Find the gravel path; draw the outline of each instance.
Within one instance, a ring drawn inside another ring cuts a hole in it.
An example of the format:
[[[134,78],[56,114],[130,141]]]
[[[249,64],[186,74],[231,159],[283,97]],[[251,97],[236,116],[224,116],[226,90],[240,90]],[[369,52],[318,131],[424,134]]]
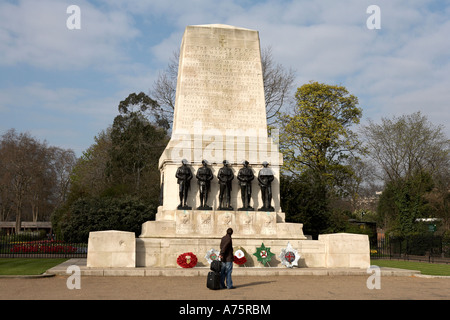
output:
[[[143,300],[211,300],[314,300],[318,299],[331,300],[389,300],[393,299],[434,300],[450,300],[450,278],[431,278],[411,276],[385,276],[380,279],[381,288],[369,290],[366,283],[369,276],[267,276],[263,277],[255,276],[236,276],[232,278],[237,289],[229,290],[212,291],[206,288],[206,277],[106,277],[84,276],[80,278],[81,289],[68,289],[67,284],[68,276],[58,276],[43,278],[0,278],[0,299],[55,300],[63,299],[106,300]]]

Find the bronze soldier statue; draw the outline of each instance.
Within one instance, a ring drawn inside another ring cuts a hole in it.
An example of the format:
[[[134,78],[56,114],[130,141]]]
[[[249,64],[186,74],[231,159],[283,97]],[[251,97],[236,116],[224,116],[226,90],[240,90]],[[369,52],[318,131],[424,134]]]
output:
[[[274,176],[273,171],[269,168],[268,167],[269,164],[265,161],[263,163],[263,167],[259,172],[258,176],[258,180],[261,190],[263,205],[264,206],[257,210],[260,211],[274,211],[274,208],[271,206],[272,194],[271,182],[274,180]]]
[[[220,169],[217,176],[219,181],[220,190],[219,197],[219,210],[233,210],[231,203],[231,188],[232,188],[231,184],[233,179],[234,179],[234,175],[232,169],[228,167],[229,163],[227,160],[223,161],[224,166]]]
[[[254,175],[252,169],[248,168],[249,163],[246,159],[243,163],[243,167],[239,170],[237,177],[241,190],[241,198],[243,206],[243,207],[238,210],[253,210],[253,209],[250,205],[251,196],[252,192],[252,180],[254,179]]]
[[[187,166],[188,162],[185,158],[182,161],[182,166],[180,166],[177,170],[176,174],[177,182],[179,185],[179,193],[180,203],[178,207],[176,208],[181,209],[189,210],[193,208],[187,206],[187,200],[188,194],[190,187],[190,182],[193,176],[190,168]]]
[[[196,176],[199,188],[200,200],[200,206],[196,209],[203,210],[212,210],[212,207],[208,206],[207,204],[208,198],[208,194],[210,190],[210,182],[213,178],[212,170],[211,169],[207,167],[208,163],[206,160],[203,160],[202,163],[203,166],[198,169],[197,172]]]

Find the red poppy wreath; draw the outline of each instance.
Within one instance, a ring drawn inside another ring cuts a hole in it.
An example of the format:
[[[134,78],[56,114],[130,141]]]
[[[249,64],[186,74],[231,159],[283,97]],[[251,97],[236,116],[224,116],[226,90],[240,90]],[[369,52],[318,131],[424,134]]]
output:
[[[177,260],[177,264],[181,267],[186,268],[192,268],[196,265],[198,260],[196,256],[196,255],[191,252],[186,252],[188,253],[184,253],[178,256]]]

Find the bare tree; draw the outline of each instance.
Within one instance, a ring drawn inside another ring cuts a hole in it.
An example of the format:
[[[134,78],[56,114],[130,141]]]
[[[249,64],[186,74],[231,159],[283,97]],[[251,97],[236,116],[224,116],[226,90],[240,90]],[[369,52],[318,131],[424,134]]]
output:
[[[436,176],[448,175],[448,170],[450,162],[450,141],[445,135],[441,126],[435,126],[424,116],[419,112],[407,115],[390,119],[382,117],[381,124],[377,124],[372,121],[367,125],[363,127],[362,133],[365,138],[370,157],[380,166],[382,173],[381,179],[389,181],[410,177],[418,170],[425,170]]]
[[[33,146],[33,153],[28,155],[30,156],[29,162],[33,167],[34,171],[29,173],[30,177],[30,182],[29,189],[26,195],[26,201],[31,206],[32,220],[34,222],[38,221],[39,217],[42,213],[41,209],[45,208],[52,200],[55,184],[56,176],[50,161],[51,155],[50,150],[45,143],[43,144],[33,139],[29,140]]]
[[[29,195],[35,171],[35,165],[37,164],[32,161],[39,147],[37,142],[27,134],[17,134],[15,130],[9,130],[2,138],[0,150],[1,150],[1,162],[4,169],[0,178],[1,183],[5,186],[10,188],[12,193],[11,198],[13,209],[16,215],[16,231],[20,230],[23,206]]]
[[[30,212],[32,221],[37,222],[45,213],[48,217],[53,210],[63,199],[67,191],[69,180],[69,174],[75,160],[74,151],[52,147],[48,147],[46,142],[41,142],[32,137],[27,133],[17,133],[13,128],[0,137],[0,202],[1,220],[7,220],[15,213],[16,225],[16,233],[20,230],[21,222]]]
[[[57,207],[66,201],[66,198],[69,190],[70,180],[70,175],[74,166],[76,162],[76,156],[73,150],[68,149],[64,149],[56,147],[52,147],[50,151],[52,166],[55,173],[55,178],[56,188],[55,192],[56,204]]]
[[[154,83],[153,88],[150,92],[151,96],[157,101],[161,108],[161,117],[165,118],[171,125],[175,106],[175,102],[177,81],[179,58],[180,53],[178,49],[178,51],[174,51],[172,56],[166,69],[158,74],[158,77]]]
[[[295,79],[295,72],[291,69],[287,70],[280,64],[275,63],[272,52],[272,46],[267,47],[262,49],[261,54],[261,58],[263,75],[267,121],[269,125],[274,124],[277,114],[287,102],[288,105],[294,101],[294,95],[290,93]]]
[[[295,72],[291,69],[287,70],[280,64],[275,63],[272,52],[272,47],[265,47],[261,52],[261,59],[263,74],[267,121],[269,125],[274,124],[275,120],[277,114],[283,106],[293,101],[293,95],[291,92],[295,78]],[[165,71],[160,72],[149,94],[157,101],[161,108],[160,112],[160,116],[165,118],[171,125],[175,104],[176,90],[179,60],[180,50],[174,52]]]

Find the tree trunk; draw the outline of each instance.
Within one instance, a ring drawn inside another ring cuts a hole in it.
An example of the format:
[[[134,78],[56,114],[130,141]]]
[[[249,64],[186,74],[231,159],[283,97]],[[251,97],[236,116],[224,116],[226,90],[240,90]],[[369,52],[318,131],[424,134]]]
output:
[[[16,217],[15,232],[17,235],[20,231],[21,227],[21,206],[18,205],[16,208]]]

